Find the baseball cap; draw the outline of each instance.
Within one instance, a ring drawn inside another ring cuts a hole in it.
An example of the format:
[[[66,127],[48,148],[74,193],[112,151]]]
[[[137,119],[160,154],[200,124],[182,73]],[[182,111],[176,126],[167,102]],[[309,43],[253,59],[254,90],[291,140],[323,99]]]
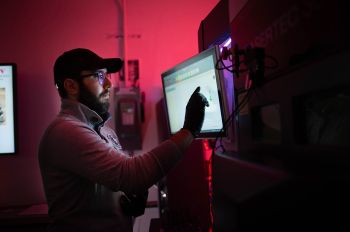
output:
[[[114,73],[120,70],[123,65],[123,61],[119,58],[103,58],[99,56],[95,53],[88,49],[84,48],[77,48],[65,52],[56,59],[54,66],[54,76],[55,84],[60,88],[65,78],[73,78],[80,75],[81,71],[86,70],[95,70],[99,69],[106,68],[108,73]]]

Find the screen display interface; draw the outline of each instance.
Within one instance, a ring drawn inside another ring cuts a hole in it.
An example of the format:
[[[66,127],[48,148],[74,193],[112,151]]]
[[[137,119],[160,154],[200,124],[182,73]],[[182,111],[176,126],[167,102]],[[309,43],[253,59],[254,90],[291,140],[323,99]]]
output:
[[[182,63],[162,74],[163,85],[164,91],[171,134],[175,133],[183,127],[185,115],[186,106],[191,95],[198,86],[200,86],[200,91],[207,99],[209,103],[209,107],[206,107],[205,116],[201,133],[203,137],[211,137],[210,132],[214,134],[220,132],[223,127],[222,106],[219,96],[220,86],[219,74],[215,67],[216,61],[215,46]]]
[[[6,65],[0,64],[0,139],[0,154],[8,154],[15,153],[15,134],[14,111],[14,85],[13,87],[14,79],[13,81],[15,69],[13,65]]]

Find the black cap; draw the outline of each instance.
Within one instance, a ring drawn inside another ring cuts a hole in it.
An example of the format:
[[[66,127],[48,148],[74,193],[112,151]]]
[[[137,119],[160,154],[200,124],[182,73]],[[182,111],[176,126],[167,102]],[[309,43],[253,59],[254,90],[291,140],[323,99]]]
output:
[[[57,59],[54,65],[54,76],[55,84],[60,88],[64,79],[69,78],[73,78],[80,75],[81,71],[86,70],[95,70],[99,69],[106,68],[108,73],[114,73],[118,71],[122,68],[123,62],[120,58],[105,58],[107,59],[102,58],[93,52],[87,49],[83,48],[77,48],[65,52],[60,56]]]

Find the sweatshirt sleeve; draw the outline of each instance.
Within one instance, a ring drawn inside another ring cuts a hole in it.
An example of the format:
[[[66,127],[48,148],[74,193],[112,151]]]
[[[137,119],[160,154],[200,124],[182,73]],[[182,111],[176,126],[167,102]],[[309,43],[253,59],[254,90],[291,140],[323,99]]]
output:
[[[134,157],[129,157],[110,146],[92,129],[81,123],[72,121],[58,123],[49,130],[41,144],[41,152],[45,157],[41,158],[44,162],[48,162],[53,166],[73,173],[78,177],[83,177],[93,182],[99,183],[115,191],[122,191],[128,193],[134,193],[143,192],[158,181],[167,174],[170,169],[176,165],[183,155],[185,149],[191,142],[193,138],[187,131],[181,131],[171,139],[167,140],[148,152]]]

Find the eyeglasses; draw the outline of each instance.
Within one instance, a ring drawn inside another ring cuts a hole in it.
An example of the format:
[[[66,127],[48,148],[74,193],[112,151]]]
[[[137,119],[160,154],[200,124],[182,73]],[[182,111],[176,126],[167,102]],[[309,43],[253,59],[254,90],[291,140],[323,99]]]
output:
[[[97,70],[93,73],[82,75],[78,77],[83,78],[94,76],[93,77],[98,80],[99,84],[102,85],[104,84],[106,78],[110,78],[110,74],[108,72],[107,74],[107,69],[101,69]]]

